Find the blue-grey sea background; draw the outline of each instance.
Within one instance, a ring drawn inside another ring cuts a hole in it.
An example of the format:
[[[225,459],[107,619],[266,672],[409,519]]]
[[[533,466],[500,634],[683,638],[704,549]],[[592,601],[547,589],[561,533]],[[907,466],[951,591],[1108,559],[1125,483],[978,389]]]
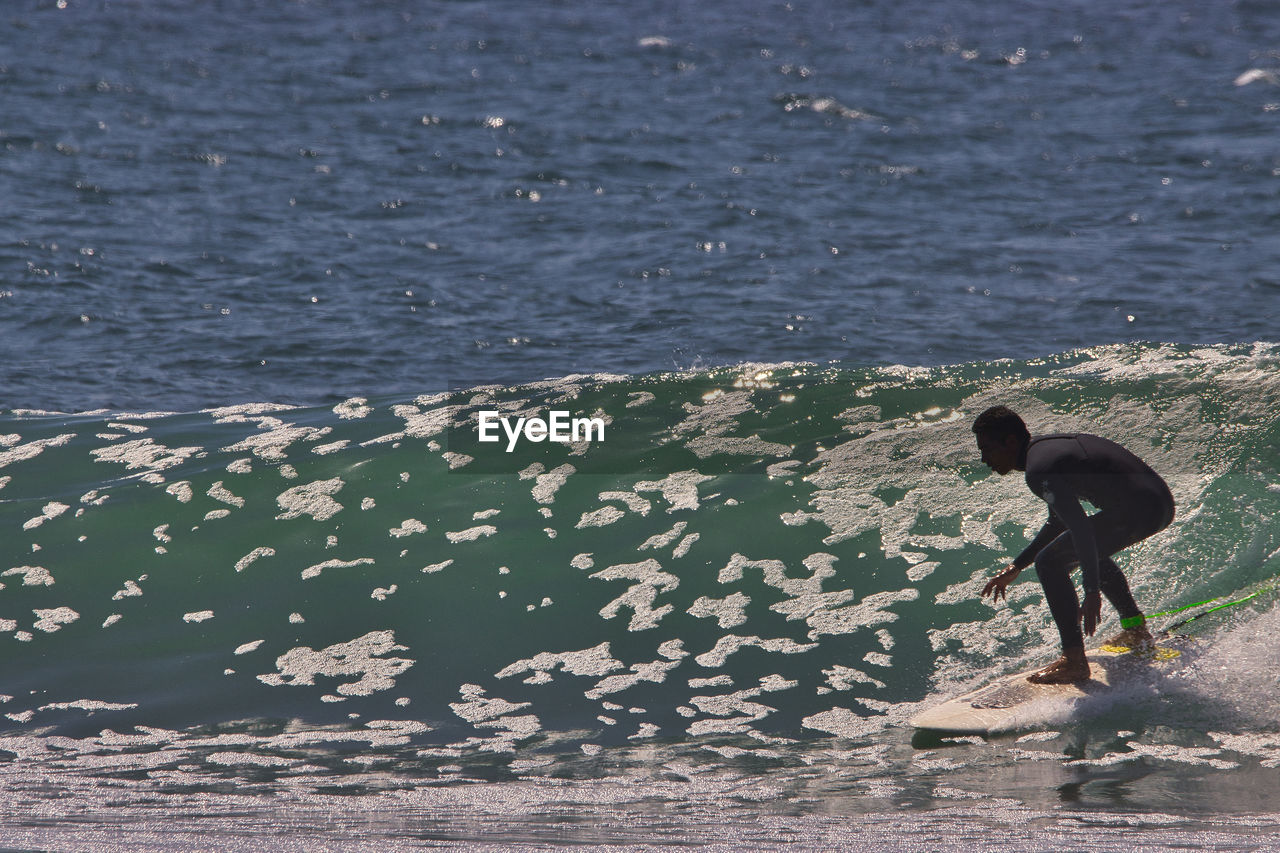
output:
[[[1280,667],[1269,644],[1280,622],[1268,584],[1280,571],[1280,347],[1280,8],[1265,2],[542,2],[15,0],[0,5],[0,741],[0,848],[391,849],[433,845],[688,844],[764,847],[1246,849],[1280,844]],[[1044,515],[1022,486],[978,466],[967,422],[994,401],[1017,405],[1037,429],[1086,429],[1124,440],[1166,475],[1180,504],[1179,520],[1125,563],[1149,610],[1262,593],[1193,625],[1197,650],[1139,690],[1070,720],[1062,708],[1001,737],[922,741],[905,722],[922,706],[1053,653],[1053,631],[1033,580],[995,610],[974,596]],[[506,454],[467,441],[468,416],[487,404],[525,415],[560,405],[609,420],[605,442]]]

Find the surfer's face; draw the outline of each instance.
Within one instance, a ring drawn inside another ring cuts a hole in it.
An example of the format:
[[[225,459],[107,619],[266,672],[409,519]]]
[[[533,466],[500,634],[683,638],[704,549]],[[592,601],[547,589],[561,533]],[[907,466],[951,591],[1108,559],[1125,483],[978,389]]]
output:
[[[1006,436],[1002,439],[988,434],[978,434],[976,438],[982,461],[998,474],[1005,475],[1011,472],[1015,467],[1020,447],[1018,438],[1014,436]]]

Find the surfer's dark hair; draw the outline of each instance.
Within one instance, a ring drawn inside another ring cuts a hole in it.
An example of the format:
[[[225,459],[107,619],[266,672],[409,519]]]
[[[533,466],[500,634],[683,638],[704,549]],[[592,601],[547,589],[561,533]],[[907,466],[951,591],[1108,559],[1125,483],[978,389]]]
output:
[[[989,408],[980,414],[975,420],[972,427],[973,432],[977,435],[986,435],[1002,440],[1009,436],[1017,437],[1023,442],[1029,441],[1030,433],[1024,422],[1018,414],[1002,405]]]

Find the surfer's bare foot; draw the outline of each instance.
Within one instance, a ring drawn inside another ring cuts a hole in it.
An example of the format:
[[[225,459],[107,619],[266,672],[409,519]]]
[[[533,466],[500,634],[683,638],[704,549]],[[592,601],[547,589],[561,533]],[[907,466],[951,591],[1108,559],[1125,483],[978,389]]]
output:
[[[1026,677],[1029,682],[1040,684],[1060,684],[1071,683],[1088,680],[1090,675],[1090,668],[1083,649],[1073,649],[1067,651],[1056,661],[1047,667]]]
[[[1107,641],[1107,645],[1124,647],[1132,649],[1138,649],[1154,645],[1154,639],[1147,627],[1138,627],[1124,630]]]

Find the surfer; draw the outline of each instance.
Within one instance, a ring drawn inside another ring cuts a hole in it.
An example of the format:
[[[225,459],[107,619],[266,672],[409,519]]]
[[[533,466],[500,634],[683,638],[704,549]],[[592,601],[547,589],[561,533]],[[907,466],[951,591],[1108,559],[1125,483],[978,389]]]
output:
[[[1061,638],[1063,653],[1058,660],[1027,678],[1034,683],[1069,683],[1089,679],[1090,669],[1084,650],[1083,632],[1093,636],[1100,619],[1101,595],[1105,595],[1120,615],[1122,632],[1108,642],[1133,647],[1153,642],[1143,614],[1135,602],[1124,575],[1110,556],[1166,527],[1173,520],[1174,502],[1166,482],[1138,457],[1115,442],[1085,433],[1032,436],[1019,415],[1002,405],[985,410],[972,425],[983,463],[1002,476],[1014,470],[1025,471],[1027,486],[1049,505],[1049,518],[1031,542],[1005,570],[991,579],[981,593],[996,602],[1007,596],[1007,587],[1033,562]],[[1085,593],[1082,608],[1069,572],[1079,564]],[[1084,499],[1099,511],[1088,516],[1079,502]]]

